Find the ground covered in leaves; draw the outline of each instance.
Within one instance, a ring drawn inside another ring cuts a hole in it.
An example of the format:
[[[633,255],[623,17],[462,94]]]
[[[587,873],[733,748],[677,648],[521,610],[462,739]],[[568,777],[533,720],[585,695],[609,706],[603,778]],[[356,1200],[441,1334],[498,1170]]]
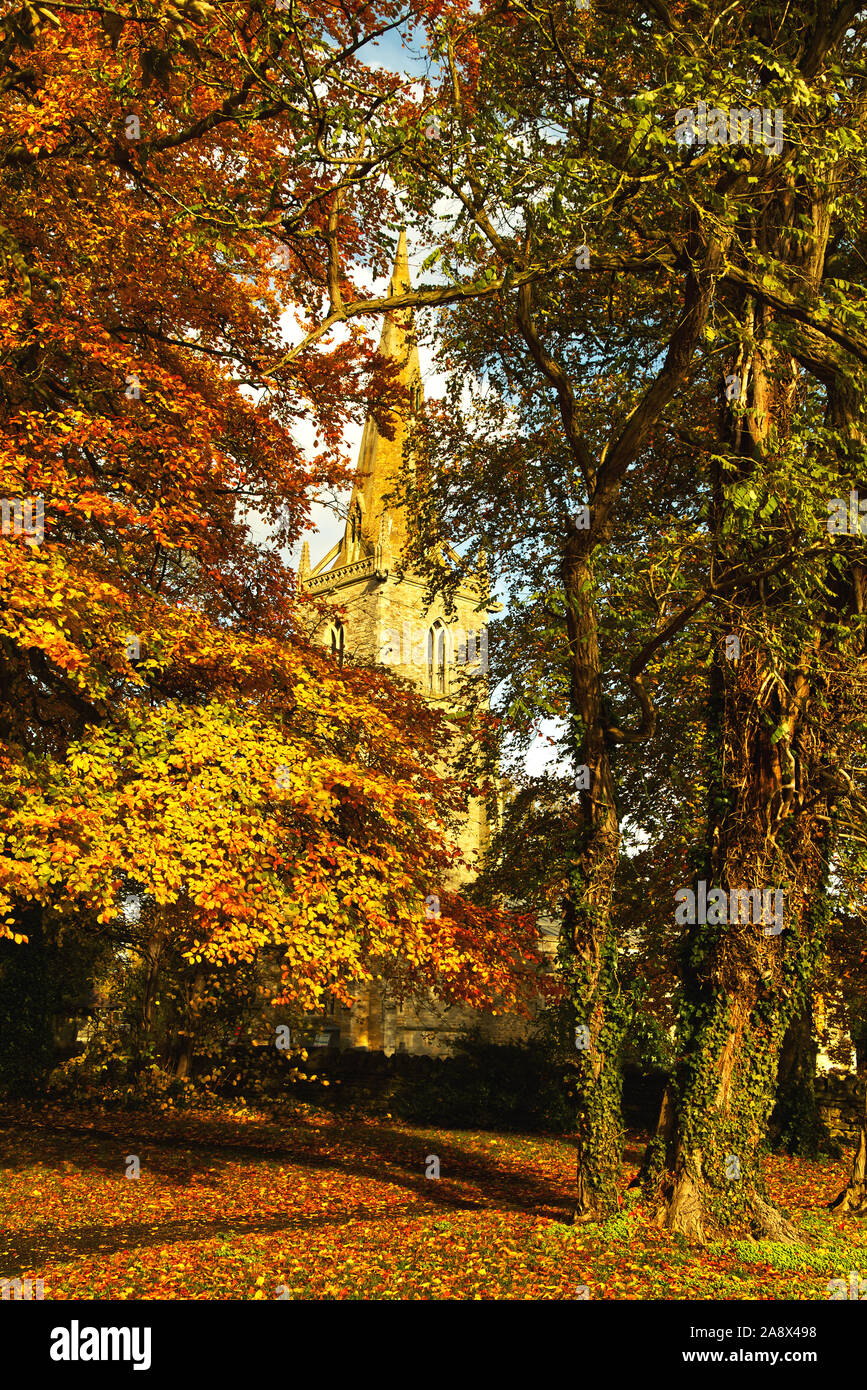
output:
[[[45,1299],[490,1299],[829,1299],[828,1279],[867,1274],[867,1224],[825,1210],[846,1179],[847,1160],[767,1159],[770,1195],[816,1239],[809,1249],[736,1239],[697,1250],[652,1226],[648,1212],[626,1187],[642,1151],[638,1135],[627,1153],[621,1211],[600,1228],[568,1226],[574,1153],[569,1138],[411,1128],[389,1121],[347,1121],[322,1113],[269,1118],[254,1112],[133,1115],[49,1109],[24,1113],[6,1109],[0,1115],[0,1277],[42,1278]],[[426,1177],[432,1155],[439,1160],[440,1178]],[[126,1177],[133,1156],[139,1159],[140,1177]]]

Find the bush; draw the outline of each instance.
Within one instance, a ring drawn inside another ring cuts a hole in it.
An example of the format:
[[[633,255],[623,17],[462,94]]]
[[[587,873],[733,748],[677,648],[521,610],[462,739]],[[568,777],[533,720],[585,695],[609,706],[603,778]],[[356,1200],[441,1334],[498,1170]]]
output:
[[[471,1032],[458,1043],[453,1056],[442,1058],[404,1053],[386,1054],[349,1051],[314,1057],[302,1068],[322,1079],[301,1084],[300,1095],[316,1099],[314,1103],[371,1114],[387,1114],[413,1123],[441,1125],[446,1127],[515,1130],[529,1129],[562,1132],[570,1126],[569,1106],[561,1068],[554,1063],[541,1042],[491,1044]]]

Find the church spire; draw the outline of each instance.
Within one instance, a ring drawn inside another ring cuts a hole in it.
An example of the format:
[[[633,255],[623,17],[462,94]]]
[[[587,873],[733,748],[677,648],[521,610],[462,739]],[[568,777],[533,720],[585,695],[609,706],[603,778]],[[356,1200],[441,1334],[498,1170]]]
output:
[[[370,415],[365,423],[344,537],[335,567],[375,555],[382,542],[384,521],[388,537],[388,549],[395,558],[403,547],[406,537],[404,510],[393,503],[386,506],[384,498],[394,490],[401,469],[408,422],[406,411],[391,416],[393,438],[387,439]],[[412,310],[397,310],[385,315],[377,353],[398,367],[398,382],[408,392],[412,410],[422,402],[421,376]],[[388,292],[390,297],[406,293],[411,289],[406,232],[401,230]]]
[[[303,541],[300,560],[298,568],[298,579],[299,583],[304,581],[309,576],[311,569],[309,547],[308,540]]]

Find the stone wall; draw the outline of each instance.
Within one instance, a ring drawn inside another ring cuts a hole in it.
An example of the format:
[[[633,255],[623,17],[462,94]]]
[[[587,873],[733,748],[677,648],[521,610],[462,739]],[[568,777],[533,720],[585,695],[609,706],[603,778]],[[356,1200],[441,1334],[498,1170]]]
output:
[[[815,1083],[816,1096],[821,1117],[829,1132],[830,1136],[844,1146],[852,1145],[857,1139],[865,1111],[865,1090],[867,1079],[863,1076],[826,1075],[817,1077]]]
[[[815,1090],[820,1116],[831,1138],[845,1148],[851,1147],[857,1140],[865,1110],[865,1091],[867,1076],[834,1074],[816,1077]],[[624,1079],[622,1105],[625,1123],[630,1127],[641,1130],[652,1128],[656,1123],[667,1078],[663,1071],[644,1074],[637,1068],[628,1066],[624,1070]]]

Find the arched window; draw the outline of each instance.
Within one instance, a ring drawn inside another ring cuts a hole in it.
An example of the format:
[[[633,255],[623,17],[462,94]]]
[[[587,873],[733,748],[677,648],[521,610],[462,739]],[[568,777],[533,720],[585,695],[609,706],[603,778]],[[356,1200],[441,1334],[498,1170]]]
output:
[[[329,630],[329,636],[331,652],[337,661],[338,665],[342,666],[344,654],[344,629],[342,623],[333,623]]]
[[[434,694],[444,694],[446,690],[446,634],[442,624],[437,620],[429,630],[427,640],[428,687],[430,692]]]

